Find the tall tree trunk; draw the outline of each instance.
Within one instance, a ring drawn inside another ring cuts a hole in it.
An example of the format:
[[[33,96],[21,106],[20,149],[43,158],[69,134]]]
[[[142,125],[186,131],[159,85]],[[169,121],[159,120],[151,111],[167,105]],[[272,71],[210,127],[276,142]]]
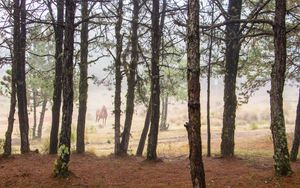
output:
[[[163,130],[164,124],[163,126],[164,122],[165,110],[165,97],[163,97],[165,96],[161,97],[161,103],[162,109],[160,121],[160,130]]]
[[[240,48],[240,42],[239,44],[240,35],[239,31],[240,27],[240,23],[231,23],[226,26],[226,41],[225,64],[225,68],[224,91],[224,102],[223,123],[222,136],[221,149],[221,153],[222,157],[230,157],[234,155],[234,140],[235,122],[237,102],[236,95],[236,81],[238,65]],[[241,16],[242,0],[229,0],[228,11],[229,16],[230,14],[230,19],[240,19]]]
[[[44,120],[46,109],[48,100],[46,99],[48,98],[44,98],[42,103],[42,107],[40,115],[40,116],[38,127],[37,136],[40,140],[42,137],[42,131]]]
[[[81,153],[85,152],[85,145],[84,141],[85,133],[86,113],[87,109],[88,87],[88,32],[89,34],[88,25],[88,21],[82,23],[81,34],[81,56],[80,67],[79,100],[79,109],[77,127],[77,136],[76,149],[77,153]],[[87,0],[83,0],[82,3],[82,20],[87,19],[89,15],[88,8],[88,2]]]
[[[286,5],[286,0],[276,0],[275,11],[275,17],[273,29],[274,33],[275,59],[273,66],[272,64],[271,79],[270,101],[271,109],[271,127],[274,149],[275,171],[276,175],[285,176],[291,174],[291,170],[289,154],[288,150],[286,134],[283,107],[283,101],[282,94],[284,89],[284,85],[286,68],[286,29],[285,25]]]
[[[53,23],[55,34],[55,74],[54,85],[53,96],[52,117],[52,121],[50,137],[50,144],[49,153],[52,154],[57,154],[58,137],[59,123],[61,106],[62,88],[62,75],[63,53],[63,38],[64,26],[63,28],[64,20],[64,0],[59,0],[61,1],[57,1],[57,23]]]
[[[32,132],[32,136],[34,139],[37,135],[36,136],[37,122],[37,92],[34,88],[33,93],[33,122],[34,120],[33,125]]]
[[[138,61],[139,56],[138,51],[138,28],[139,10],[139,6],[140,0],[133,0],[133,12],[131,30],[131,61],[129,65],[129,74],[127,78],[127,89],[126,108],[126,112],[124,128],[122,135],[122,140],[120,146],[120,152],[123,154],[127,154],[129,142],[133,116],[134,110],[135,95],[136,77],[136,72]]]
[[[160,129],[161,131],[165,131],[168,130],[169,126],[167,124],[168,107],[168,94],[167,92],[166,96],[163,97],[162,102],[163,102],[162,105],[163,106],[162,111],[161,121],[160,125]]]
[[[162,10],[160,20],[160,31],[161,37],[160,35],[161,41],[161,47],[160,52],[161,50],[161,57],[160,55],[161,61],[161,63],[163,63],[165,58],[165,53],[164,55],[165,49],[164,36],[163,27],[164,29],[165,16],[166,12],[167,0],[163,0],[162,3]],[[165,130],[165,106],[165,98],[163,97],[161,98],[162,102],[162,113],[160,119],[161,119],[160,124],[160,130]],[[167,83],[163,82],[161,84],[163,85]]]
[[[151,102],[150,100],[148,107],[145,119],[144,126],[140,139],[136,154],[138,156],[142,156],[145,144],[146,139],[148,132],[150,123],[151,111]]]
[[[292,147],[291,152],[291,161],[296,161],[297,159],[298,152],[300,141],[300,88],[299,90],[299,94],[297,107],[296,116],[295,129],[294,134],[294,138]]]
[[[17,24],[17,27],[20,26],[19,33],[18,41],[13,41],[20,45],[20,47],[16,49],[18,50],[16,56],[19,56],[17,63],[17,69],[16,73],[17,83],[17,92],[18,106],[19,124],[21,139],[21,152],[22,154],[27,153],[30,151],[28,134],[29,132],[29,123],[28,118],[27,103],[27,99],[25,73],[25,69],[26,59],[25,55],[26,45],[26,0],[21,0],[20,8],[20,12],[19,16],[15,18],[15,22],[19,22],[19,24]],[[19,1],[14,2],[19,4]]]
[[[57,160],[54,172],[56,176],[62,176],[64,177],[69,175],[68,164],[70,159],[71,145],[70,140],[71,134],[71,130],[73,107],[73,62],[74,40],[74,30],[75,32],[74,22],[76,6],[75,0],[69,0],[65,2],[66,10],[66,24],[64,44],[64,51],[63,86],[63,99],[62,120],[62,124],[60,136],[59,148],[60,152],[59,153],[59,157]]]
[[[118,5],[117,13],[118,19],[115,27],[116,45],[116,49],[115,70],[115,94],[114,103],[115,127],[115,142],[114,151],[115,155],[119,155],[120,153],[120,130],[121,122],[120,124],[121,118],[121,85],[122,81],[121,64],[122,47],[123,47],[122,43],[123,39],[121,32],[123,17],[123,0],[119,0]]]
[[[14,123],[15,110],[16,106],[16,67],[17,61],[15,58],[16,53],[12,54],[12,63],[11,80],[11,84],[10,103],[10,108],[8,120],[8,127],[5,136],[5,142],[3,147],[4,151],[4,155],[9,156],[7,155],[11,155],[11,149],[12,135]],[[16,43],[14,43],[14,51],[16,47],[17,48],[18,44]],[[14,9],[14,14],[16,13],[15,10],[17,9]],[[14,32],[14,36],[15,38],[15,34]],[[13,26],[16,27],[16,25]]]
[[[212,58],[212,54],[214,34],[214,29],[212,29],[211,28],[210,33],[209,50],[208,65],[207,80],[207,156],[210,157],[211,155],[211,136],[210,112],[210,98],[211,76],[212,68],[211,64]],[[214,3],[212,3],[211,21],[212,26],[214,23]]]
[[[148,140],[147,155],[147,160],[156,160],[157,158],[157,153],[156,153],[158,133],[159,128],[160,108],[160,81],[159,74],[160,76],[159,63],[160,49],[161,37],[161,33],[159,21],[160,16],[159,9],[159,1],[157,0],[153,0],[152,7],[152,13],[151,17],[152,23],[152,31],[151,36],[152,34],[151,45],[152,54],[151,63],[151,122],[149,136]]]
[[[187,130],[189,143],[189,148],[190,170],[193,187],[202,188],[206,188],[205,180],[205,176],[203,163],[202,158],[201,128],[200,102],[200,83],[199,79],[200,73],[200,45],[199,22],[199,0],[190,0],[188,1],[187,42],[187,66],[188,98],[188,114],[189,122],[185,124]]]

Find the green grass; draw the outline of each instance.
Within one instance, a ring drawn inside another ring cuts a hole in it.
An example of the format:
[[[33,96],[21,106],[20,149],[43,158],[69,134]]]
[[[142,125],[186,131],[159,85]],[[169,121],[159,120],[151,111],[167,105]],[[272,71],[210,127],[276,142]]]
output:
[[[249,129],[251,130],[255,130],[259,129],[259,127],[257,123],[253,123],[249,124]]]

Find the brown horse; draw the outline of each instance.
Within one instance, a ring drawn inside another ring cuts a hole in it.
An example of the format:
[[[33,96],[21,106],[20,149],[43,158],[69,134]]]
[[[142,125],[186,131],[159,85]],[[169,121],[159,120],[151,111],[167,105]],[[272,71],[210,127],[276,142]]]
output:
[[[96,122],[99,122],[102,118],[103,120],[103,126],[107,125],[106,124],[106,120],[108,115],[106,106],[104,105],[103,104],[101,111],[99,108],[96,112]]]

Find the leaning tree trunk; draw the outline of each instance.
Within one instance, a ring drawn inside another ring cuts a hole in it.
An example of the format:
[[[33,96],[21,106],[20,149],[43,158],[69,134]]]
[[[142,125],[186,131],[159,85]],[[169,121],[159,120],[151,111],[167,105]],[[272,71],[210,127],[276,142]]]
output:
[[[151,17],[152,23],[152,31],[151,36],[152,34],[151,45],[152,54],[151,63],[151,122],[149,136],[148,140],[147,155],[147,160],[156,160],[157,158],[157,153],[156,153],[158,133],[159,128],[160,108],[160,81],[159,74],[160,76],[159,67],[160,46],[161,40],[161,32],[159,22],[160,15],[159,10],[159,1],[155,0],[153,0],[152,9],[152,13]]]
[[[34,120],[33,124],[32,133],[32,137],[33,139],[36,138],[37,134],[36,136],[37,122],[37,92],[34,88],[33,93],[33,122]]]
[[[294,134],[294,138],[292,147],[291,152],[291,161],[296,161],[297,159],[298,152],[300,141],[300,88],[299,90],[299,94],[297,107],[296,116],[295,129]]]
[[[42,137],[42,131],[44,120],[46,109],[48,100],[47,102],[47,98],[44,98],[42,103],[42,107],[40,115],[40,118],[38,126],[37,136],[40,140]]]
[[[222,157],[230,157],[234,155],[234,140],[235,122],[237,102],[236,95],[236,81],[238,65],[240,48],[239,39],[240,39],[240,35],[239,31],[240,27],[240,23],[231,23],[226,26],[226,41],[225,64],[225,68],[224,91],[224,102],[223,123],[222,136],[221,149],[221,153]],[[242,0],[229,0],[228,11],[229,16],[230,14],[230,19],[240,19],[241,16]]]
[[[81,50],[80,73],[79,94],[79,109],[77,127],[77,136],[76,149],[77,153],[81,153],[85,152],[85,145],[84,141],[85,133],[86,113],[87,109],[88,87],[88,35],[89,31],[88,26],[88,21],[86,21],[82,23],[81,30]],[[87,0],[83,0],[82,3],[82,20],[87,19],[89,15],[88,8],[88,2]]]
[[[139,4],[140,0],[133,0],[133,13],[131,29],[131,61],[129,65],[129,74],[127,78],[127,89],[126,108],[126,112],[124,128],[122,135],[122,140],[120,146],[120,152],[123,154],[127,154],[131,129],[134,110],[135,95],[136,77],[136,70],[138,62],[139,55],[138,54],[138,30],[139,8]]]
[[[19,45],[21,46],[16,49],[18,50],[16,55],[14,56],[18,56],[17,61],[16,77],[17,81],[16,80],[17,86],[17,92],[18,108],[19,124],[21,140],[21,153],[27,153],[30,151],[28,134],[29,132],[29,123],[28,119],[27,102],[27,98],[25,74],[25,69],[26,59],[25,55],[26,45],[26,0],[21,0],[20,5],[20,12],[19,16],[14,19],[16,19],[20,18],[19,24],[16,26],[20,25],[18,41],[13,41],[18,43],[15,45]],[[14,2],[19,4],[19,1]],[[18,19],[14,21],[18,22]]]
[[[114,107],[115,123],[114,127],[115,131],[115,138],[114,151],[115,155],[119,155],[120,153],[120,140],[121,112],[121,87],[122,79],[121,66],[122,44],[122,37],[123,39],[121,32],[123,16],[123,0],[119,0],[118,5],[117,13],[118,19],[115,27],[116,43],[116,48],[115,69],[115,90]]]
[[[187,71],[188,93],[188,114],[189,122],[185,124],[187,130],[189,143],[189,148],[190,170],[193,187],[206,188],[205,180],[205,176],[203,163],[202,158],[201,128],[200,102],[200,83],[199,79],[200,73],[200,46],[199,23],[199,0],[190,0],[188,1],[187,42]]]
[[[284,89],[284,85],[286,68],[286,31],[285,26],[286,4],[286,0],[276,0],[275,11],[275,17],[273,29],[274,33],[275,59],[275,61],[272,67],[271,78],[270,102],[271,108],[271,127],[274,149],[275,171],[276,175],[285,176],[291,174],[291,170],[289,154],[288,150],[286,134],[283,107],[283,101],[282,94]]]
[[[8,127],[5,136],[5,142],[3,147],[5,156],[11,155],[11,148],[12,136],[14,121],[15,112],[16,104],[17,100],[16,102],[16,65],[17,62],[15,58],[15,55],[12,55],[12,59],[11,84],[10,103],[10,108],[8,120]],[[14,49],[19,47],[17,47],[17,43],[14,43]],[[14,28],[16,26],[15,24]]]
[[[73,62],[74,40],[74,30],[75,32],[74,22],[76,6],[75,0],[69,0],[65,2],[66,10],[66,21],[64,45],[64,53],[63,86],[63,99],[62,120],[62,124],[60,136],[59,151],[59,155],[55,167],[54,172],[55,176],[60,176],[65,177],[69,175],[68,164],[70,159],[71,145],[70,140],[71,134],[71,130],[73,107]]]
[[[151,101],[150,101],[148,106],[145,120],[144,124],[144,128],[143,128],[139,143],[136,154],[138,156],[142,156],[145,144],[146,139],[148,132],[150,123],[151,111]]]
[[[62,84],[62,75],[63,53],[63,34],[64,26],[63,28],[64,20],[64,0],[59,0],[61,1],[57,1],[57,23],[52,23],[54,28],[55,34],[55,74],[54,85],[53,96],[52,117],[52,121],[50,137],[50,144],[49,153],[52,154],[57,154],[58,137],[59,123],[61,106]]]

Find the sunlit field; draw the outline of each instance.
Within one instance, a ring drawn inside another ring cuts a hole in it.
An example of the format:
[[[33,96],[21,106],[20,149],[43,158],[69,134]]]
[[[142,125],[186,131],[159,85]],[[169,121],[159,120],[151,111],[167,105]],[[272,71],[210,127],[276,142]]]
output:
[[[264,90],[260,90],[249,102],[238,107],[237,113],[236,140],[236,154],[243,156],[260,156],[271,157],[273,150],[270,128],[270,111],[268,103],[268,93]],[[86,150],[98,156],[105,156],[113,153],[114,143],[114,132],[113,125],[114,119],[112,111],[112,104],[106,101],[112,99],[109,95],[110,91],[106,90],[108,94],[104,95],[106,100],[97,99],[98,87],[93,86],[91,91],[89,92],[88,107],[86,129],[85,134]],[[181,157],[186,157],[188,153],[188,146],[187,135],[184,124],[187,120],[187,107],[185,101],[176,101],[173,99],[169,104],[168,121],[169,127],[169,131],[159,131],[158,155],[164,159],[169,159]],[[211,109],[212,153],[218,157],[219,151],[221,136],[222,115],[223,111],[222,102],[222,96],[218,96],[218,100],[213,101]],[[288,135],[288,139],[291,143],[293,136],[296,107],[296,102],[297,92],[295,88],[287,87],[284,106],[285,114],[286,128]],[[137,105],[135,110],[129,148],[129,154],[135,154],[143,127],[146,114],[146,108],[142,105]],[[47,153],[49,149],[49,143],[51,116],[51,106],[48,105],[44,122],[42,140],[35,139],[31,140],[31,150],[38,149],[40,153]],[[205,86],[201,99],[202,115],[202,126],[201,130],[202,134],[203,154],[206,153],[207,140],[206,131],[206,113]],[[5,107],[1,109],[1,119],[0,138],[4,139],[6,128],[8,111],[9,107],[8,98],[1,97],[1,103]],[[96,122],[95,117],[96,110],[102,106],[103,103],[108,106],[109,115],[105,126],[102,121]],[[19,153],[19,129],[17,123],[14,128],[13,137],[13,149],[14,153]],[[75,150],[76,135],[77,107],[73,114],[72,133],[71,135],[72,149]],[[32,123],[32,112],[29,113],[30,120]],[[124,114],[121,119],[124,123]],[[219,90],[213,90],[216,94]],[[101,91],[102,97],[104,92]],[[30,132],[32,136],[32,128]]]

